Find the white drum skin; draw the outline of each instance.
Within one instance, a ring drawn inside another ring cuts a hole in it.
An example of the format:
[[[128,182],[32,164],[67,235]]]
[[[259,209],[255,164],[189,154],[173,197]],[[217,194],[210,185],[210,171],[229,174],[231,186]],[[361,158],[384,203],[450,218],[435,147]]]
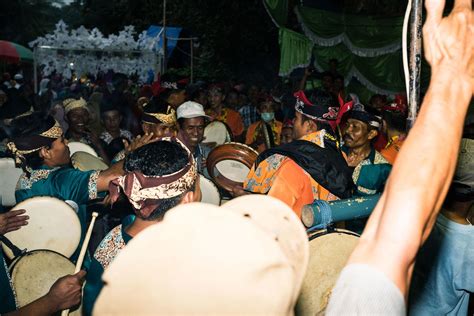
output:
[[[65,257],[60,254],[53,251],[45,250],[36,250],[27,253],[15,259],[10,267],[10,273],[17,300],[19,307],[22,307],[30,303],[47,294],[53,284],[60,278],[69,274],[74,274],[74,264]],[[75,310],[70,311],[70,315],[80,316],[82,312],[81,306]]]
[[[330,232],[323,230],[318,231],[310,235],[310,255],[308,267],[297,303],[295,307],[295,315],[323,315],[334,287],[341,271],[342,271],[359,240],[358,235],[349,231],[340,229],[336,229]]]
[[[74,153],[71,157],[71,162],[74,168],[82,171],[99,170],[105,170],[110,167],[101,159],[91,154],[86,152],[79,151]]]
[[[202,192],[202,197],[201,202],[207,203],[219,206],[221,203],[221,197],[218,189],[216,185],[210,180],[206,178],[202,175],[199,175],[201,194]]]
[[[88,153],[96,157],[98,157],[98,155],[94,149],[90,146],[84,143],[71,141],[73,142],[68,142],[69,152],[70,150],[70,156],[72,156],[75,152],[79,152],[80,151]]]
[[[65,202],[53,197],[33,197],[22,202],[16,205],[12,210],[25,209],[26,211],[25,215],[29,216],[28,224],[17,231],[10,232],[5,235],[11,242],[19,248],[31,251],[39,249],[43,249],[55,251],[69,258],[75,251],[80,241],[81,233],[81,225],[78,217],[74,209]],[[13,259],[13,254],[9,248],[2,244],[3,249],[7,257]]]

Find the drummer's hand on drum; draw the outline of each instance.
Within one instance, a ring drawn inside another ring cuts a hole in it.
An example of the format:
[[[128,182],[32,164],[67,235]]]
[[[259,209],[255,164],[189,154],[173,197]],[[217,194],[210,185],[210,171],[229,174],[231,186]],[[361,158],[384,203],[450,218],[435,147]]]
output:
[[[14,231],[15,231],[28,224],[27,220],[29,219],[29,216],[25,215],[21,215],[27,212],[23,209],[18,210],[10,211],[9,212],[2,214],[0,214],[0,235],[3,235],[9,232]]]
[[[233,195],[231,196],[237,197],[239,196],[251,194],[251,193],[245,190],[244,189],[242,185],[236,185],[232,188],[232,192],[229,192]]]
[[[82,270],[77,273],[73,275],[68,275],[60,278],[54,283],[49,291],[46,296],[51,307],[56,312],[73,307],[77,305],[81,302],[82,290],[82,285],[85,279],[86,272]]]

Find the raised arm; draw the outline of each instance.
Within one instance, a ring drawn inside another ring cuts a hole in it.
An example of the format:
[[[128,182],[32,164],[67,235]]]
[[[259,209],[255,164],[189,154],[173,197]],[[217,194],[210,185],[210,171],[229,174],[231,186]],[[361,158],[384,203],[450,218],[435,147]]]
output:
[[[444,0],[426,0],[427,18],[423,31],[425,56],[432,68],[431,82],[415,124],[408,136],[394,166],[384,193],[371,216],[358,245],[348,263],[362,263],[370,265],[381,271],[392,280],[399,289],[406,295],[417,251],[428,236],[447,192],[455,168],[465,116],[474,90],[474,26],[471,0],[456,0],[451,14],[443,19]]]

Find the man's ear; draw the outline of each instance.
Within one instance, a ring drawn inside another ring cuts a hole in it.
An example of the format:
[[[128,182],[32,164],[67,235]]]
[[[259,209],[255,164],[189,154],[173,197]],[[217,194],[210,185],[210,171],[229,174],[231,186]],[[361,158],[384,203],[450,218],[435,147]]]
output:
[[[306,125],[306,130],[308,133],[312,133],[317,131],[318,129],[316,122],[315,122],[312,120],[307,120],[303,123],[308,125]]]
[[[42,147],[39,152],[39,156],[44,160],[49,159],[51,158],[51,154],[49,149],[45,147]]]
[[[376,138],[378,134],[378,130],[374,129],[370,130],[370,131],[368,135],[368,139],[371,140],[375,138],[375,136]]]
[[[194,202],[194,197],[195,193],[193,191],[189,191],[185,193],[180,203],[181,204],[185,204]]]

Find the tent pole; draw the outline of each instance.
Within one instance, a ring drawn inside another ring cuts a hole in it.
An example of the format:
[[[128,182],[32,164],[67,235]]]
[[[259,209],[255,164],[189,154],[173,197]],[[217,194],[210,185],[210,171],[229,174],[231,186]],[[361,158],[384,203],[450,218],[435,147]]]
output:
[[[167,48],[166,31],[166,0],[163,0],[163,29],[162,27],[163,33],[163,64],[162,66],[163,70],[162,74],[165,73],[166,69]]]
[[[421,53],[422,45],[421,37],[422,33],[422,8],[423,0],[413,0],[410,17],[410,37],[409,60],[410,77],[409,79],[408,112],[407,125],[408,131],[412,127],[416,119],[420,101],[420,84],[421,62],[422,57]]]
[[[34,93],[37,94],[38,92],[37,74],[37,68],[36,51],[36,46],[33,51],[33,66],[34,84]]]
[[[190,41],[190,53],[191,57],[190,68],[190,72],[191,82],[192,84],[194,82],[193,70],[194,61],[193,63],[194,56],[193,49],[193,38],[191,38]]]

